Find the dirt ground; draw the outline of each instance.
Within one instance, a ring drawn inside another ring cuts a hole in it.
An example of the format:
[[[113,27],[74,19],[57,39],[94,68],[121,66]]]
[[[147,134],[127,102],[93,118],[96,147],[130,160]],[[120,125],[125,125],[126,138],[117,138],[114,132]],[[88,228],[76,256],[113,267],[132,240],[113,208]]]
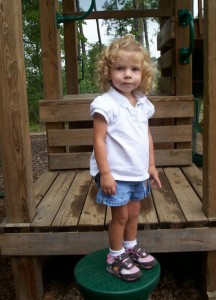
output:
[[[161,266],[161,277],[158,285],[151,295],[151,300],[201,300],[205,299],[201,291],[202,280],[201,276],[202,272],[202,253],[175,253],[159,254],[155,254]],[[81,300],[83,299],[74,281],[73,274],[74,267],[81,257],[82,256],[68,256],[64,257],[43,257],[42,260],[45,295],[44,300]],[[31,135],[32,147],[34,182],[40,176],[47,167],[47,153],[45,135],[41,134]],[[11,264],[9,258],[0,256],[0,300],[16,300]],[[4,198],[0,198],[0,222],[5,218],[5,207]],[[4,188],[1,170],[0,173],[0,192],[4,192]]]

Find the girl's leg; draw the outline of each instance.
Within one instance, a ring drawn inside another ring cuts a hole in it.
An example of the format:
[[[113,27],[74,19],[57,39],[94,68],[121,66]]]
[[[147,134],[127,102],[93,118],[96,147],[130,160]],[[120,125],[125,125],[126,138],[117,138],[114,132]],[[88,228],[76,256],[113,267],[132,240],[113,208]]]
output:
[[[108,232],[109,236],[110,250],[107,256],[107,271],[111,273],[116,276],[128,281],[132,281],[141,278],[142,274],[139,268],[133,263],[128,254],[126,254],[123,245],[123,240],[124,236],[125,226],[128,220],[128,205],[116,207],[111,207],[112,215],[112,220],[109,226],[109,230]]]
[[[137,234],[138,219],[140,208],[140,201],[131,201],[127,204],[128,210],[128,219],[126,225],[125,224],[124,239],[126,241],[132,241],[136,240]]]
[[[110,248],[115,251],[121,250],[123,247],[123,243],[125,227],[128,220],[128,206],[126,205],[122,205],[124,206],[111,207],[112,217],[111,223],[110,223],[108,232]]]
[[[137,241],[136,239],[137,235],[137,231],[138,219],[140,208],[140,202],[138,201],[133,201],[128,203],[128,220],[125,227],[124,240],[123,244],[127,253],[129,253],[130,258],[141,268],[146,269],[152,268],[156,263],[156,261],[154,257],[146,252],[144,248],[143,248],[139,245],[137,245]]]

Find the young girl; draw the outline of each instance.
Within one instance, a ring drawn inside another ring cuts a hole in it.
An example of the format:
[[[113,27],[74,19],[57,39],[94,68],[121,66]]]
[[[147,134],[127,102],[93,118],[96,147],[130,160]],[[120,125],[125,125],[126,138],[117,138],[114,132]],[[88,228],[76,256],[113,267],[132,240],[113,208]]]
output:
[[[90,163],[90,173],[94,177],[99,188],[96,201],[111,207],[112,217],[108,232],[109,238],[109,253],[107,257],[107,271],[120,278],[129,281],[138,279],[142,273],[139,268],[145,269],[152,268],[156,262],[153,256],[149,255],[136,240],[140,201],[146,197],[150,191],[149,176],[161,187],[161,185],[155,165],[152,138],[147,121],[154,114],[154,105],[144,96],[150,91],[152,80],[152,70],[150,57],[145,49],[129,34],[122,38],[113,42],[102,53],[98,66],[98,72],[101,85],[105,93],[97,98],[92,102],[90,110],[94,120],[94,135],[93,139],[94,149]]]

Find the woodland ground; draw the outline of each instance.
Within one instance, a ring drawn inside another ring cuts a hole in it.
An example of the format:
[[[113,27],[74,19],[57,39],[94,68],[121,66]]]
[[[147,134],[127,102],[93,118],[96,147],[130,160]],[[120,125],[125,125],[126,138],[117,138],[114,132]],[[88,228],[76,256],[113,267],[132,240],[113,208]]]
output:
[[[157,287],[153,292],[151,296],[151,300],[203,300],[205,299],[201,292],[202,280],[202,253],[168,253],[166,254],[155,254],[161,265],[161,276],[160,281]],[[81,257],[81,256],[68,256],[64,257],[42,257],[43,275],[45,294],[44,300],[83,300],[74,281],[73,274],[74,267]],[[33,170],[34,182],[47,168],[47,152],[45,134],[31,134],[33,165]],[[15,294],[12,271],[10,260],[9,258],[0,256],[0,300],[15,300]],[[4,199],[0,199],[0,222],[5,218],[5,206]],[[0,172],[0,192],[4,191],[3,181],[1,171]]]

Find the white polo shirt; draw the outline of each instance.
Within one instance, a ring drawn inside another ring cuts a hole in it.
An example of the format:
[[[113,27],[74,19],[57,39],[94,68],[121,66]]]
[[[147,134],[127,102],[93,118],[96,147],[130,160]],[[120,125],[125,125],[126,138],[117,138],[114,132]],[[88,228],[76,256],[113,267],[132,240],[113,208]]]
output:
[[[143,93],[139,92],[133,93],[137,100],[135,108],[131,105],[127,98],[112,88],[109,91],[102,95],[95,98],[90,107],[91,117],[96,113],[103,115],[107,123],[106,147],[108,164],[111,172],[115,180],[132,181],[141,181],[149,178],[148,170],[149,166],[149,149],[148,126],[148,119],[154,114],[154,106]],[[90,173],[93,177],[99,172],[96,161],[95,156],[93,151],[90,161]]]

